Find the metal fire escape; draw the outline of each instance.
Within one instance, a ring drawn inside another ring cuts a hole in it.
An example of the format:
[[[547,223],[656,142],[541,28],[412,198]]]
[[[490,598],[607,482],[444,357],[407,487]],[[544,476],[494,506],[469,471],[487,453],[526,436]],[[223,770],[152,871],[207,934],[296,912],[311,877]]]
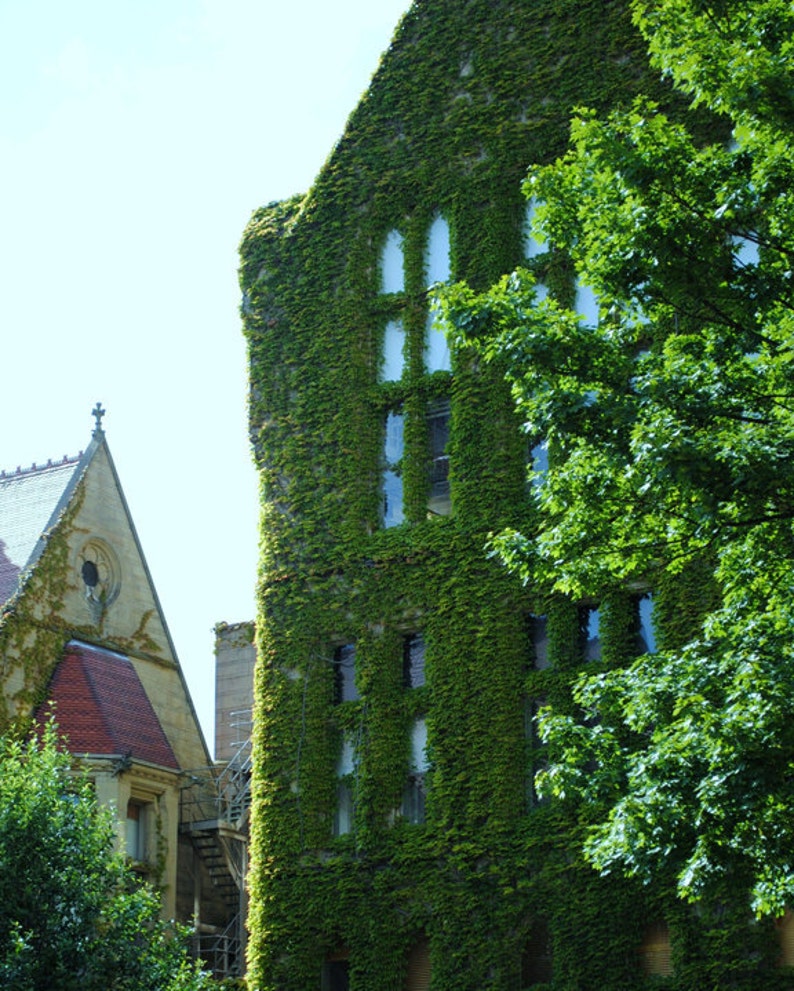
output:
[[[243,975],[244,970],[248,825],[250,802],[251,740],[248,734],[226,765],[195,776],[194,784],[182,791],[180,830],[189,837],[209,876],[216,891],[223,899],[229,911],[229,921],[223,931],[205,932],[199,928],[194,935],[193,951],[219,978]]]

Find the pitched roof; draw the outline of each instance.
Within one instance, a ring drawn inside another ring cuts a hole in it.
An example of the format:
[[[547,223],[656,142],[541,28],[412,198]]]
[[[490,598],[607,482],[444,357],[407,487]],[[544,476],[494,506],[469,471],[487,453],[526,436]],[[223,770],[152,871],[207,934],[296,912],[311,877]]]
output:
[[[43,534],[53,525],[64,506],[83,459],[81,455],[74,458],[65,457],[62,461],[41,466],[34,465],[27,469],[17,468],[16,472],[0,472],[0,604],[6,602],[17,589],[20,576],[38,557],[44,545]]]
[[[132,662],[125,656],[106,649],[72,640],[66,647],[64,655],[55,670],[48,691],[48,702],[37,711],[36,721],[40,722],[53,712],[60,733],[66,737],[70,752],[77,754],[118,755],[168,768],[180,769],[177,760]]]

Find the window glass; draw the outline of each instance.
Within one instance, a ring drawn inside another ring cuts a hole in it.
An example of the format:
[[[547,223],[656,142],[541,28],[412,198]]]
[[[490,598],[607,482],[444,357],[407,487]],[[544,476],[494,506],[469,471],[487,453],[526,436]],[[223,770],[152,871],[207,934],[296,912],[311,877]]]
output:
[[[147,815],[146,804],[140,801],[130,800],[127,805],[126,819],[125,850],[128,857],[133,860],[139,862],[145,861],[147,856],[147,838],[146,834],[147,822]]]
[[[529,457],[531,473],[530,480],[533,486],[538,487],[543,483],[549,464],[548,443],[544,438],[532,446]]]
[[[349,962],[347,958],[342,958],[341,955],[336,958],[327,960],[323,966],[322,985],[322,991],[349,991]]]
[[[381,258],[381,292],[385,294],[402,293],[404,289],[403,238],[398,231],[392,229],[387,236],[383,248]]]
[[[522,956],[522,987],[528,987],[538,984],[546,985],[553,980],[552,955],[552,945],[548,926],[544,920],[536,920],[532,926]]]
[[[547,241],[537,239],[533,234],[534,220],[539,202],[534,196],[528,200],[525,214],[524,237],[524,255],[526,259],[531,259],[548,252],[549,246]]]
[[[653,614],[654,604],[652,595],[646,594],[639,598],[637,605],[638,613],[638,653],[656,653],[657,649],[655,639],[653,623]]]
[[[411,750],[412,770],[423,773],[427,770],[429,765],[427,755],[427,727],[425,718],[422,717],[415,720],[412,727],[411,738]]]
[[[355,680],[355,644],[346,644],[337,648],[334,657],[335,691],[335,701],[339,703],[358,699],[359,695]]]
[[[431,515],[449,515],[451,508],[449,473],[449,460],[447,452],[449,437],[450,406],[448,402],[431,404],[428,409],[427,418],[429,434],[430,464],[430,485],[428,510]]]
[[[437,215],[429,228],[425,261],[426,265],[426,285],[430,286],[436,283],[444,283],[449,282],[451,277],[450,254],[450,240],[449,227],[443,216]]]
[[[600,626],[600,617],[598,607],[582,607],[579,612],[583,654],[583,660],[589,661],[601,659]]]
[[[649,976],[669,976],[673,974],[671,947],[669,930],[665,922],[657,922],[647,927],[640,950],[640,959],[643,972]]]
[[[404,641],[403,668],[404,685],[408,688],[420,687],[425,684],[425,646],[422,634],[417,633],[406,637]]]
[[[405,991],[429,991],[431,978],[431,965],[429,943],[424,937],[412,946],[407,958]]]
[[[426,772],[428,768],[427,749],[427,730],[425,718],[419,718],[414,721],[411,732],[411,769],[403,793],[403,798],[400,811],[403,818],[413,824],[425,822]]]
[[[383,525],[388,528],[402,523],[404,519],[403,508],[403,486],[400,465],[403,454],[403,414],[399,412],[390,412],[386,418],[384,448],[384,468],[382,481],[383,501]]]
[[[402,320],[392,320],[387,323],[384,333],[383,358],[381,373],[381,381],[397,381],[402,377],[404,368],[404,354],[405,334]]]
[[[599,307],[597,297],[593,289],[577,280],[576,285],[574,308],[577,314],[583,318],[583,322],[588,325],[594,327],[598,325],[599,319]]]
[[[451,371],[451,359],[448,341],[445,333],[438,320],[438,312],[435,308],[431,307],[428,313],[426,328],[425,356],[424,357],[426,370],[430,373],[438,371]]]
[[[344,738],[341,751],[336,767],[337,785],[337,799],[333,827],[334,835],[340,836],[351,832],[353,821],[353,794],[351,778],[355,771],[356,763],[356,752],[352,740]]]
[[[759,246],[756,240],[737,236],[733,236],[731,239],[734,258],[739,267],[754,266],[758,266],[760,259]]]
[[[537,670],[541,670],[545,669],[549,666],[548,649],[547,619],[546,616],[533,615],[529,616],[533,666]]]

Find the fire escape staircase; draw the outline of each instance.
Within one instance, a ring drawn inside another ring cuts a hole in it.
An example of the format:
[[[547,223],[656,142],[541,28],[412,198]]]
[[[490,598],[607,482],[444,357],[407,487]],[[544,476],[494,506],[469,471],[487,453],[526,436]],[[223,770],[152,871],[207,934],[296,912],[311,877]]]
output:
[[[213,885],[223,898],[230,911],[230,922],[223,936],[200,936],[197,951],[202,958],[222,958],[223,964],[212,968],[221,976],[233,976],[241,973],[244,916],[245,880],[247,865],[248,821],[251,801],[250,793],[251,749],[250,739],[243,742],[233,757],[219,773],[212,769],[194,777],[194,782],[183,790],[180,831],[190,837],[193,846],[205,866]]]

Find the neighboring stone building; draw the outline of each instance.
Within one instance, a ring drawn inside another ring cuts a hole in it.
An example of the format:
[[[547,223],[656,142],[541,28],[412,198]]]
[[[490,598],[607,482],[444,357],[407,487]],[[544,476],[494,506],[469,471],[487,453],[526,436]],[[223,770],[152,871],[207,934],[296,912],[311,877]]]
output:
[[[241,839],[224,819],[219,803],[216,775],[101,426],[102,409],[96,405],[96,427],[85,455],[0,474],[0,652],[2,679],[0,731],[25,727],[33,717],[40,720],[53,714],[70,750],[90,772],[101,800],[116,810],[120,843],[137,870],[160,888],[165,916],[196,923],[198,946],[220,973],[238,968],[226,929],[239,917],[244,861]]]
[[[215,760],[224,763],[239,759],[241,752],[249,754],[252,721],[254,668],[255,662],[254,627],[252,621],[230,624],[221,622],[215,626]]]
[[[309,194],[255,212],[242,243],[243,314],[249,350],[251,431],[264,487],[255,698],[249,975],[257,991],[413,991],[512,991],[531,987],[618,991],[658,986],[676,988],[793,986],[777,967],[779,950],[772,924],[749,924],[741,905],[695,913],[672,897],[673,883],[648,890],[617,877],[600,878],[579,858],[584,827],[573,804],[539,804],[533,789],[533,774],[546,758],[531,718],[540,700],[571,707],[570,684],[583,664],[620,665],[653,646],[646,590],[614,589],[602,600],[549,599],[515,580],[485,551],[489,532],[511,525],[531,534],[535,510],[526,467],[543,456],[535,438],[524,435],[498,367],[480,368],[449,350],[428,309],[428,286],[455,278],[482,289],[523,263],[554,293],[593,319],[594,300],[575,282],[569,260],[526,238],[528,207],[519,187],[530,163],[550,161],[565,150],[570,112],[579,103],[603,109],[643,92],[669,102],[628,19],[628,3],[603,0],[418,0],[404,18],[370,86]],[[660,622],[688,606],[669,590],[654,590]]]

